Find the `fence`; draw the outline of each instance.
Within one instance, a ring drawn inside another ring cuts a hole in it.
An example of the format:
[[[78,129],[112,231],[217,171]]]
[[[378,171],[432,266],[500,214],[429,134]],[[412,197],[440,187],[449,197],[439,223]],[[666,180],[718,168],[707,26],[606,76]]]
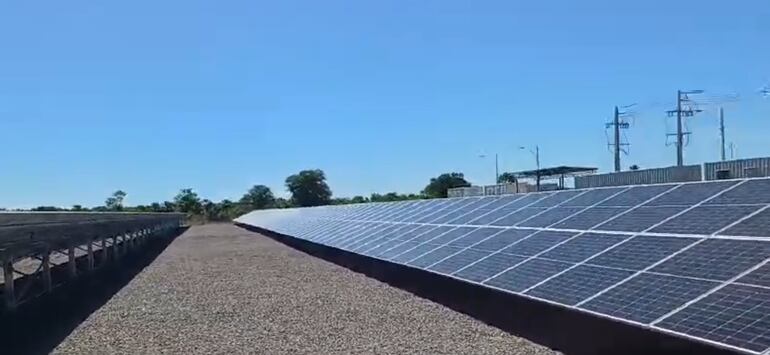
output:
[[[704,164],[704,179],[709,180],[760,177],[770,176],[770,158],[753,158],[751,159],[745,159],[707,163]]]
[[[580,176],[575,177],[575,188],[581,188],[597,187],[663,183],[677,182],[698,181],[702,180],[701,165],[675,166],[671,167],[619,172],[592,175]]]

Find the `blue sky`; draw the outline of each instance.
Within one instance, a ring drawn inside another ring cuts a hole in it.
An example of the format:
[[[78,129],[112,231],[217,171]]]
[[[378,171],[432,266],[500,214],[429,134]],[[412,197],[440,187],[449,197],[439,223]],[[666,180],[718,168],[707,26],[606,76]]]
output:
[[[490,183],[494,177],[494,162],[477,155],[499,153],[502,171],[534,168],[534,157],[516,147],[540,145],[543,165],[592,165],[608,171],[612,165],[603,125],[616,105],[636,103],[634,124],[628,134],[632,147],[623,165],[661,166],[674,164],[674,149],[665,145],[666,111],[674,105],[676,89],[706,89],[704,101],[721,103],[726,95],[739,94],[740,100],[725,103],[729,141],[736,142],[738,157],[770,156],[767,140],[770,125],[770,101],[756,92],[770,81],[770,5],[765,1],[560,1],[538,2],[486,1],[203,1],[187,0],[107,2],[75,1],[4,2],[0,14],[0,206],[99,204],[116,188],[128,191],[127,203],[134,204],[170,199],[179,188],[192,187],[209,199],[237,198],[252,184],[265,184],[284,196],[283,179],[304,168],[322,168],[336,196],[392,191],[417,192],[437,173],[460,170],[474,183]],[[694,134],[685,154],[686,163],[718,160],[716,104],[689,123]]]

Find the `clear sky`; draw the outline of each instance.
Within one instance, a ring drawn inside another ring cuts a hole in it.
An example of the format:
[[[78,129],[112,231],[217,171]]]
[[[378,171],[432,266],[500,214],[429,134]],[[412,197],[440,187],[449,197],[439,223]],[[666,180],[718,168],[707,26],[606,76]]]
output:
[[[770,100],[757,93],[770,79],[770,3],[766,0],[733,1],[699,0],[677,1],[406,1],[214,1],[179,0],[73,1],[6,1],[0,7],[0,207],[98,205],[115,189],[128,191],[128,205],[171,199],[179,188],[192,187],[209,200],[236,199],[252,184],[264,184],[285,196],[284,177],[306,168],[323,168],[336,197],[392,191],[417,193],[433,175],[451,171],[464,172],[473,183],[491,183],[494,178],[494,160],[478,158],[479,153],[500,154],[501,171],[535,168],[532,155],[516,147],[540,145],[543,165],[590,165],[608,171],[613,161],[606,145],[604,122],[610,118],[614,105],[638,103],[628,137],[632,145],[623,165],[650,167],[674,164],[674,147],[664,145],[667,125],[664,111],[674,106],[676,89],[705,89],[704,102],[721,102],[734,93],[740,99],[725,103],[729,141],[736,142],[738,157],[770,156]],[[719,157],[716,105],[706,105],[704,113],[691,120],[692,139],[685,153],[686,162],[714,161]]]

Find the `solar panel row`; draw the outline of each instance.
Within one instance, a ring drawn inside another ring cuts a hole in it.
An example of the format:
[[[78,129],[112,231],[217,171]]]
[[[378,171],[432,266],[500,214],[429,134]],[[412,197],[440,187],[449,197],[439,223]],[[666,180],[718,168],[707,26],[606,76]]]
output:
[[[280,210],[257,211],[239,218],[239,222],[336,248],[453,277],[465,281],[674,334],[756,354],[770,351],[770,191],[770,179],[742,180],[602,188],[512,195],[381,203]]]

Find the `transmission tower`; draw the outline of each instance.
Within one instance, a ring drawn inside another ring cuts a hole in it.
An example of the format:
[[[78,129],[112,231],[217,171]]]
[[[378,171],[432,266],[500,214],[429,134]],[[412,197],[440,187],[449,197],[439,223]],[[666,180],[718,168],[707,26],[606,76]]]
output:
[[[614,168],[616,172],[621,171],[621,152],[628,155],[628,150],[623,147],[627,147],[630,145],[627,141],[623,142],[621,135],[621,130],[630,128],[630,124],[625,119],[631,113],[627,112],[621,112],[617,105],[614,108],[613,120],[605,124],[606,129],[613,128],[614,139],[610,142],[608,140],[608,148],[610,148],[614,155]],[[623,107],[624,110],[634,105],[628,105]]]
[[[677,166],[683,166],[683,149],[686,144],[684,137],[691,135],[691,132],[684,130],[684,124],[683,119],[694,116],[697,113],[702,112],[702,110],[696,108],[696,103],[688,96],[690,95],[703,93],[703,90],[693,90],[687,91],[677,90],[677,109],[667,111],[668,117],[676,117],[676,121],[677,129],[676,133],[667,133],[667,137],[672,136],[676,137],[675,145],[677,149]]]

